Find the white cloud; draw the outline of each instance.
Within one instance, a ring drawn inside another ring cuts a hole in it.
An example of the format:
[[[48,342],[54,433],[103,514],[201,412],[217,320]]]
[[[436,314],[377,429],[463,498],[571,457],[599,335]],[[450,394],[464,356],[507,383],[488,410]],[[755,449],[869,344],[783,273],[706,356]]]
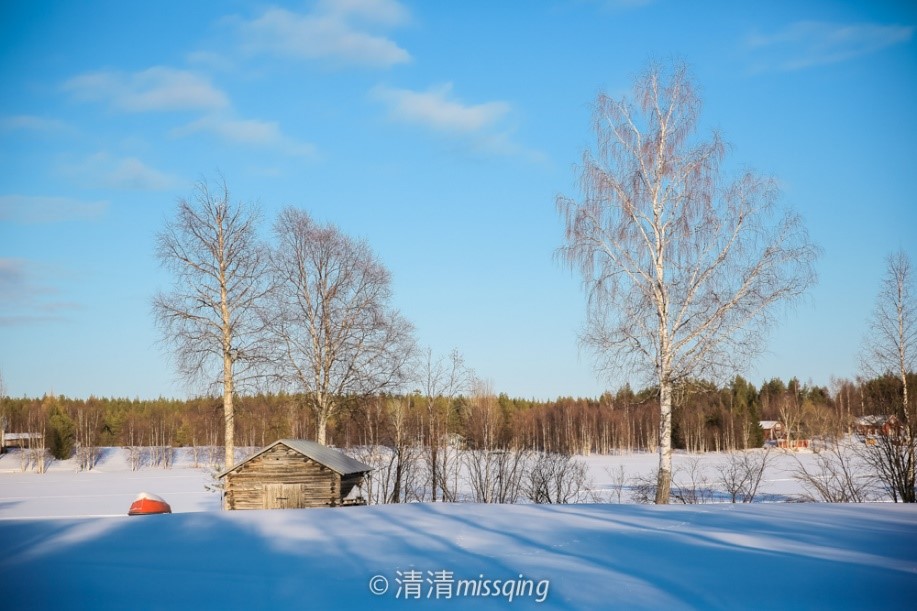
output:
[[[104,215],[109,206],[108,201],[100,201],[88,202],[64,197],[30,196],[14,194],[0,196],[0,221],[15,223],[29,224],[52,223],[95,219]]]
[[[401,122],[421,125],[440,131],[456,133],[466,133],[479,132],[491,127],[508,114],[511,108],[509,104],[501,101],[489,102],[473,105],[467,105],[451,98],[452,83],[447,84],[425,91],[417,91],[378,86],[372,90],[371,95],[388,106],[390,118]]]
[[[79,163],[65,166],[62,171],[88,187],[148,191],[160,191],[175,188],[183,183],[179,178],[154,168],[135,157],[114,157],[105,152],[98,152]]]
[[[409,11],[401,4],[394,0],[322,0],[319,5],[319,13],[334,14],[362,19],[368,22],[391,26],[404,25],[410,21]]]
[[[374,27],[389,27],[405,23],[408,18],[407,9],[392,0],[345,0],[340,2],[322,2],[314,11],[303,14],[276,7],[267,9],[259,18],[239,24],[243,49],[250,53],[265,53],[293,59],[316,60],[340,64],[383,68],[410,61],[410,54],[386,36],[370,31]]]
[[[377,86],[371,90],[370,95],[387,106],[390,120],[420,126],[461,142],[470,150],[480,154],[519,157],[535,163],[542,163],[547,160],[542,152],[526,148],[515,142],[512,136],[512,130],[505,125],[512,108],[508,102],[494,101],[477,104],[466,104],[452,97],[452,83],[446,84],[423,91]]]
[[[278,123],[254,119],[238,119],[212,116],[208,116],[193,122],[181,128],[172,131],[172,135],[181,137],[198,132],[209,132],[223,140],[231,143],[276,150],[288,155],[310,157],[315,155],[317,149],[311,144],[298,141],[283,134]]]
[[[104,178],[108,185],[114,188],[137,190],[166,190],[178,185],[180,181],[175,177],[151,167],[134,157],[127,157],[119,160],[115,160]]]
[[[78,99],[107,102],[116,109],[129,112],[168,111],[181,110],[216,109],[226,107],[229,103],[225,94],[214,86],[204,77],[192,72],[160,66],[155,66],[145,70],[129,74],[113,71],[100,71],[83,74],[72,78],[65,82],[64,89],[73,93]]]
[[[230,102],[223,92],[215,88],[203,77],[191,72],[158,66],[132,74],[104,71],[89,73],[71,79],[65,83],[65,88],[81,99],[109,102],[116,109],[132,112],[179,110],[201,110],[210,112],[199,119],[187,125],[172,130],[172,135],[183,136],[197,132],[210,132],[229,142],[275,149],[291,155],[310,156],[315,154],[315,146],[297,141],[284,135],[276,122],[231,118]],[[79,170],[95,177],[97,183],[107,187],[150,190],[164,190],[177,185],[177,179],[148,166],[137,158],[113,159],[103,152],[88,159]],[[189,56],[189,60],[213,64],[220,61],[220,56],[207,52],[197,52]]]
[[[868,23],[846,24],[806,21],[791,23],[775,33],[766,35],[755,34],[747,38],[747,47],[756,55],[757,69],[796,70],[844,61],[911,40],[914,30],[913,26],[884,25]]]

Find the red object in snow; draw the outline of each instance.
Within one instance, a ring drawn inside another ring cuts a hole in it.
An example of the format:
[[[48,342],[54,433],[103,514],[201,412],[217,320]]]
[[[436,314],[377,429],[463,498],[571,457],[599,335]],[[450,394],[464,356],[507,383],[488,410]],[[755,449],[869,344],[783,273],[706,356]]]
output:
[[[128,515],[144,515],[155,514],[172,513],[170,505],[162,498],[153,494],[142,492],[131,505],[129,510]]]

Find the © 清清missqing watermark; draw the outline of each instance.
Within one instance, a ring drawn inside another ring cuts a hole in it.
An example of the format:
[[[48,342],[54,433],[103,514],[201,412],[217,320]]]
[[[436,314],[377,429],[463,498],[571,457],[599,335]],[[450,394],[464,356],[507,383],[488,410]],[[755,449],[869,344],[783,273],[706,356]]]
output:
[[[476,598],[480,597],[503,598],[510,602],[518,598],[529,598],[538,603],[544,602],[548,596],[550,585],[549,580],[536,580],[528,578],[521,574],[515,577],[506,579],[494,579],[481,574],[474,578],[457,578],[453,571],[444,570],[426,571],[411,569],[395,571],[395,586],[391,586],[388,578],[383,575],[375,575],[369,579],[369,591],[378,596],[383,596],[393,590],[395,599],[415,600],[426,599]]]

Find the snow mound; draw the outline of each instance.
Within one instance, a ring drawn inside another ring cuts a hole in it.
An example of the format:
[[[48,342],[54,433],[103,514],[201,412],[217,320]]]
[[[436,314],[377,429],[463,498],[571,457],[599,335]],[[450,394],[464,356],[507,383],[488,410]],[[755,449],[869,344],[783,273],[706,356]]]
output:
[[[0,520],[0,567],[6,603],[12,608],[185,609],[294,607],[400,609],[429,605],[442,608],[683,609],[909,608],[917,594],[917,508],[891,504],[867,505],[777,504],[684,506],[594,505],[419,504],[328,509],[184,513],[162,520],[107,518]]]

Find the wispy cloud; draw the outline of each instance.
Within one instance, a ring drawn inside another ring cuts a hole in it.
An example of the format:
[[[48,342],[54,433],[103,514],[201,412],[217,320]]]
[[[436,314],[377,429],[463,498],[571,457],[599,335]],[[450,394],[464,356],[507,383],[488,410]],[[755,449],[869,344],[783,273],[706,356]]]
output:
[[[425,91],[418,91],[380,86],[374,88],[370,95],[388,106],[390,118],[400,122],[421,125],[439,131],[455,133],[476,133],[491,127],[510,112],[511,107],[508,103],[500,101],[469,105],[453,99],[451,82]]]
[[[229,143],[252,146],[274,150],[288,155],[310,157],[316,155],[316,148],[311,143],[301,142],[286,135],[282,132],[277,122],[254,119],[242,119],[208,116],[172,131],[172,135],[180,137],[199,132],[208,132]]]
[[[867,23],[844,24],[809,21],[800,21],[788,25],[779,31],[769,34],[753,34],[747,38],[746,43],[754,58],[756,70],[777,70],[792,71],[849,60],[859,56],[866,55],[897,44],[906,43],[912,39],[914,26],[886,25]]]
[[[12,223],[29,224],[57,223],[62,222],[94,220],[103,216],[108,209],[109,205],[108,201],[99,201],[89,202],[63,197],[31,196],[14,194],[0,196],[0,221]]]
[[[103,166],[103,179],[110,187],[122,189],[156,191],[165,190],[175,187],[181,182],[177,177],[158,170],[133,157],[121,158],[123,159],[112,160],[108,167]]]
[[[0,295],[5,296],[0,302],[0,326],[15,326],[29,324],[66,321],[68,313],[81,309],[79,304],[63,300],[59,289],[48,284],[39,266],[27,260],[12,258],[0,258]]]
[[[103,151],[92,155],[79,162],[66,165],[61,168],[63,173],[90,187],[101,188],[147,191],[160,191],[174,188],[182,184],[182,180],[175,176],[159,170],[134,157],[115,157]]]
[[[381,32],[409,21],[409,13],[401,4],[392,0],[329,0],[318,3],[311,12],[299,13],[276,7],[269,8],[257,18],[239,23],[243,51],[254,54],[263,53],[293,59],[320,61],[336,65],[350,65],[383,68],[410,61],[410,54]]]
[[[543,154],[520,145],[514,141],[511,130],[506,124],[513,107],[505,101],[493,101],[475,104],[464,103],[453,96],[453,84],[447,83],[424,91],[378,86],[371,90],[370,96],[387,106],[390,120],[421,127],[462,142],[472,151],[483,154],[522,157],[535,162],[542,162],[546,159]]]
[[[261,147],[278,151],[288,155],[311,156],[315,154],[315,146],[285,136],[276,122],[234,118],[229,98],[205,78],[193,72],[157,66],[133,74],[105,71],[92,72],[72,78],[65,83],[64,88],[80,99],[107,102],[114,108],[128,112],[183,110],[201,112],[201,118],[171,131],[173,136],[186,136],[193,133],[208,132],[227,142]],[[179,183],[176,178],[151,167],[134,157],[115,159],[103,152],[93,156],[74,169],[73,174],[88,174],[95,184],[112,188],[150,190],[166,190]],[[221,61],[220,56],[206,52],[198,52],[192,56],[198,61],[213,63]]]
[[[410,14],[406,7],[395,0],[322,0],[319,4],[319,12],[327,14],[337,14],[342,16],[365,20],[369,22],[392,26],[404,25],[410,21]]]
[[[60,120],[30,115],[15,115],[0,118],[0,129],[9,131],[16,130],[47,132],[53,132],[66,130],[70,128],[66,123]]]
[[[211,84],[207,78],[193,72],[160,66],[155,66],[132,74],[114,71],[97,71],[76,76],[65,82],[63,88],[82,100],[107,102],[115,109],[128,112],[172,111],[181,110],[211,110],[226,107],[229,103],[226,95]]]

